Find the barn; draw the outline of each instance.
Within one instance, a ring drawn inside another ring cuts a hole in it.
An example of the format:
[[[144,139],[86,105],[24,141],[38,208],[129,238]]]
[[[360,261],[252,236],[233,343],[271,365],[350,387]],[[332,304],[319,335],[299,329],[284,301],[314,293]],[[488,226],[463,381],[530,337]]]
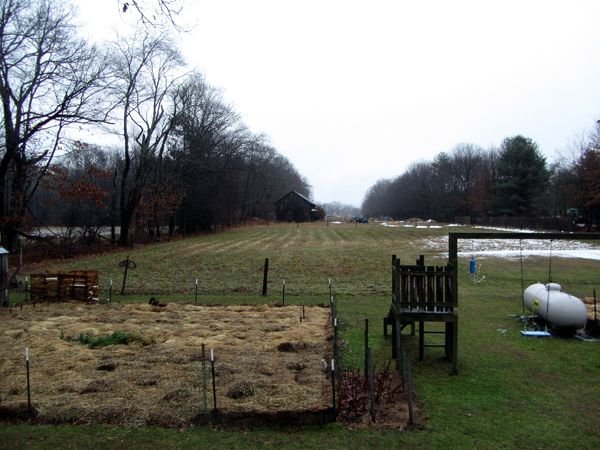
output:
[[[324,213],[323,209],[319,207],[303,195],[293,190],[275,202],[276,220],[285,221],[305,222],[309,221],[322,220],[324,217]]]

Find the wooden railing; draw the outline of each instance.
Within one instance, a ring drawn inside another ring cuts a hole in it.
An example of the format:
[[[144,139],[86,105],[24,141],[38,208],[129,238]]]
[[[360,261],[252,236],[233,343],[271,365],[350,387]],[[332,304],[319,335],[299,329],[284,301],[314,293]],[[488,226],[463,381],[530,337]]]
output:
[[[424,266],[423,256],[418,260],[416,265],[400,265],[400,258],[392,257],[392,301],[401,311],[412,312],[451,313],[457,305],[457,301],[455,289],[455,282],[456,272],[452,265],[440,266]]]

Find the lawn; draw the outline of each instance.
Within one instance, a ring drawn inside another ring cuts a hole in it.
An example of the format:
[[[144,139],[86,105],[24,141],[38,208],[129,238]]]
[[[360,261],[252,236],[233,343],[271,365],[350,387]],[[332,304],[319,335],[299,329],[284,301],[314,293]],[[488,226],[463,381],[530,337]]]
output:
[[[442,350],[427,348],[424,361],[415,361],[416,341],[408,335],[404,340],[412,357],[417,397],[424,416],[417,430],[361,428],[349,430],[338,423],[324,426],[239,429],[200,427],[179,430],[143,427],[1,425],[0,436],[3,447],[120,448],[128,447],[203,448],[281,447],[294,448],[398,448],[600,448],[600,343],[561,338],[537,339],[521,337],[521,285],[547,280],[549,258],[543,255],[524,259],[522,276],[519,260],[488,257],[482,263],[485,279],[476,285],[468,280],[467,257],[459,263],[459,374],[451,377],[449,364],[441,360]],[[183,301],[201,304],[258,304],[282,302],[282,281],[285,279],[285,304],[320,304],[329,300],[328,282],[331,278],[341,324],[341,338],[346,342],[341,357],[346,366],[361,367],[364,321],[370,319],[370,343],[380,365],[390,358],[391,343],[382,337],[382,319],[390,305],[390,255],[397,254],[407,264],[423,253],[428,264],[444,264],[448,255],[443,238],[458,228],[385,227],[378,224],[340,225],[315,224],[288,224],[239,228],[224,232],[63,262],[50,263],[36,270],[90,269],[100,271],[101,299],[109,298],[109,280],[113,279],[113,303],[146,303],[152,294],[164,302]],[[600,288],[599,272],[600,262],[581,259],[552,258],[553,281],[561,283],[566,291],[578,296],[589,296]],[[123,271],[117,264],[128,256],[138,267],[130,271],[125,295],[119,295]],[[261,297],[264,258],[269,258],[268,296]],[[197,297],[194,280],[200,280]],[[468,243],[463,243],[462,251],[469,251]],[[14,302],[23,294],[14,293]]]

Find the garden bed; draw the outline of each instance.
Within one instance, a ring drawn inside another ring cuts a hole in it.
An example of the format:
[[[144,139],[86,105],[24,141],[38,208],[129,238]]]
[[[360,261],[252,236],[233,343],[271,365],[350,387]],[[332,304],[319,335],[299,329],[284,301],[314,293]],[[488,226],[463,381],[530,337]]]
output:
[[[331,357],[331,330],[329,308],[305,306],[305,318],[301,320],[302,308],[297,306],[202,306],[175,303],[159,306],[144,304],[119,304],[89,305],[62,303],[29,305],[0,311],[1,326],[0,339],[0,419],[21,419],[27,408],[27,390],[24,352],[27,347],[30,355],[31,403],[36,423],[103,423],[133,426],[181,426],[204,422],[211,418],[278,417],[300,421],[304,415],[311,422],[324,420],[331,415],[332,396],[326,361]],[[214,411],[210,354],[213,349],[217,411]],[[202,358],[202,343],[205,347],[204,365]]]

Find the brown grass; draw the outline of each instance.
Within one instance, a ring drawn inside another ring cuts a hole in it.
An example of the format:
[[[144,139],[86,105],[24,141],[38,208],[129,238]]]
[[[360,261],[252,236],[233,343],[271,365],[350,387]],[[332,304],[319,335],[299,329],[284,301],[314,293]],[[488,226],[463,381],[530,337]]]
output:
[[[323,362],[331,353],[331,331],[328,308],[306,307],[305,320],[300,321],[301,308],[294,306],[201,306],[172,303],[160,308],[145,304],[88,305],[65,303],[30,306],[0,311],[0,360],[0,409],[21,411],[27,398],[24,353],[25,346],[30,348],[31,399],[39,421],[54,423],[106,423],[135,426],[151,425],[180,426],[190,423],[205,414],[201,346],[205,343],[207,359],[214,348],[218,410],[224,413],[273,414],[284,411],[317,411],[327,409],[331,404],[330,384],[327,380]],[[78,342],[79,335],[106,336],[116,331],[128,333],[133,338],[128,345],[112,345],[92,349]],[[207,404],[209,413],[213,409],[210,360],[206,364]]]

